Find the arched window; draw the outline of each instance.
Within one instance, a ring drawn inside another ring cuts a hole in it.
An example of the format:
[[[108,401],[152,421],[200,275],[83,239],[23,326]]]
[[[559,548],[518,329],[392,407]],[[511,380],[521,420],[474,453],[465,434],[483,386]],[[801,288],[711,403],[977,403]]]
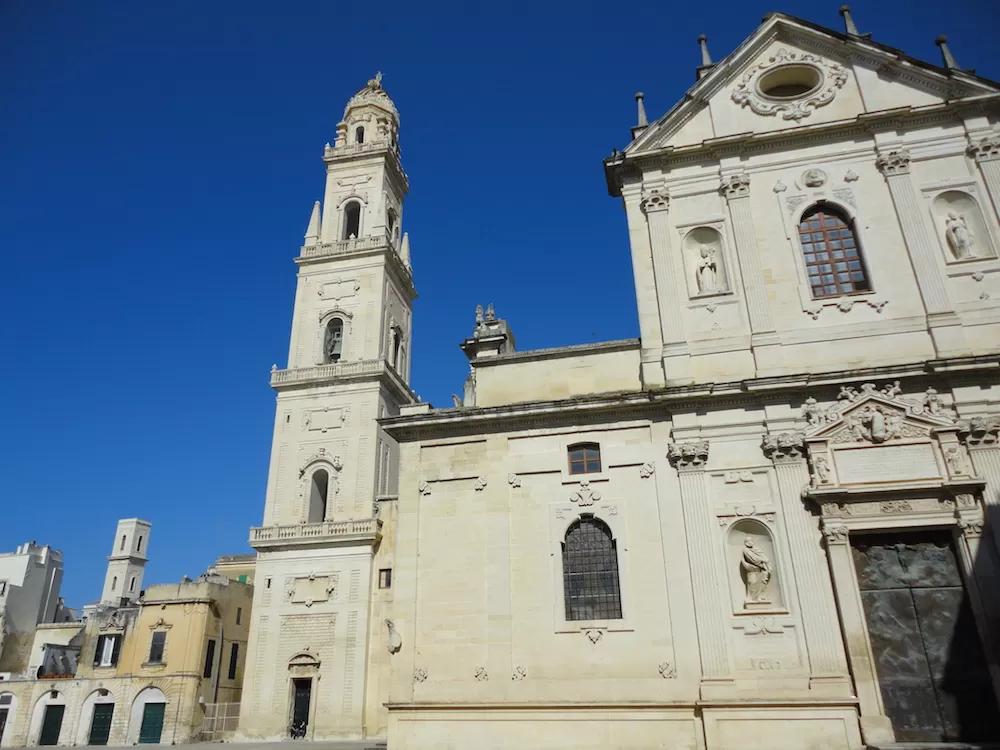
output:
[[[126,535],[122,535],[120,543],[120,551],[122,551],[125,549],[126,539]]]
[[[343,321],[339,318],[333,318],[327,324],[324,336],[324,346],[323,351],[325,363],[333,363],[338,361],[342,358],[343,336]]]
[[[567,621],[622,619],[622,614],[616,545],[607,524],[591,516],[584,516],[572,524],[567,531],[562,549],[565,608]]]
[[[137,545],[137,552],[141,552],[141,549],[143,540],[143,536],[140,535],[138,538]]]
[[[594,443],[582,443],[569,446],[568,451],[569,471],[570,475],[601,472],[601,463],[600,448],[598,444]]]
[[[799,237],[813,299],[832,297],[871,290],[860,247],[850,219],[840,210],[828,204],[821,203],[808,209],[802,216],[799,225]]]
[[[344,217],[342,237],[343,240],[354,239],[359,236],[360,228],[361,204],[356,201],[351,201],[344,207]]]
[[[325,520],[327,511],[327,497],[329,481],[328,473],[321,468],[312,475],[310,486],[309,509],[308,522],[313,523],[317,523]]]
[[[365,130],[363,126],[358,126],[355,131],[355,142],[358,144],[363,144],[364,142]]]
[[[387,235],[390,239],[394,241],[396,237],[395,230],[397,218],[394,209],[390,208],[387,211],[386,225]]]

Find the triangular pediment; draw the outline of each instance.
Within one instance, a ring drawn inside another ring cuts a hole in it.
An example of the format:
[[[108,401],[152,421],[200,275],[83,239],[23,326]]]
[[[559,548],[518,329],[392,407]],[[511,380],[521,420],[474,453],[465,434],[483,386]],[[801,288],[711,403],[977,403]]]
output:
[[[961,71],[948,71],[862,37],[847,35],[781,14],[772,14],[750,37],[703,76],[668,113],[642,131],[624,152],[630,157],[663,149],[689,147],[743,135],[843,122],[879,112],[903,113],[946,104],[962,98],[1000,92],[1000,85]],[[788,91],[790,86],[812,87],[799,96],[768,96],[766,92]]]

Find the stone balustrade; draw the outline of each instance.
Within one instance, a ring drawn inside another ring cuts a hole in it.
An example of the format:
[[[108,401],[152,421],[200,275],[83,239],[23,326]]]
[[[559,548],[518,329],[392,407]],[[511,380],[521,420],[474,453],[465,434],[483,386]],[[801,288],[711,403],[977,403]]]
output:
[[[301,368],[296,368],[281,370],[272,370],[270,384],[274,387],[313,382],[339,378],[347,378],[378,374],[382,372],[387,364],[381,360],[364,360],[353,362],[344,362]]]
[[[314,245],[301,246],[300,258],[308,259],[349,254],[358,251],[372,250],[391,246],[388,238],[384,236],[368,236],[358,238]]]
[[[313,523],[256,527],[251,527],[249,544],[256,549],[275,547],[291,544],[298,546],[311,543],[320,544],[335,542],[359,542],[372,541],[380,535],[381,521],[375,518],[341,521],[325,521]]]

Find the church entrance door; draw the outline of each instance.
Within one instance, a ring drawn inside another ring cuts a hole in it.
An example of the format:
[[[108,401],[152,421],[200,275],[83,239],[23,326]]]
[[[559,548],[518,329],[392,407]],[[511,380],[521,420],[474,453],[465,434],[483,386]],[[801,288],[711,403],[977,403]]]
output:
[[[951,533],[942,529],[917,531],[851,535],[851,545],[868,630],[884,705],[898,742],[984,741],[1000,739],[1000,716],[980,638],[954,550]]]

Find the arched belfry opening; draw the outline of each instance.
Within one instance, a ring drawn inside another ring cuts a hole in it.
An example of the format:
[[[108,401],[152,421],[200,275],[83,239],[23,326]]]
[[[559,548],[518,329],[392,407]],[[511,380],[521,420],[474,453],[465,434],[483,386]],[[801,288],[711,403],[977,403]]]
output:
[[[325,363],[334,363],[339,361],[342,356],[344,327],[343,321],[339,318],[333,318],[327,324],[324,336],[324,347],[323,351]]]
[[[343,225],[342,240],[355,239],[359,236],[360,231],[361,209],[360,203],[356,201],[351,201],[344,207],[344,220]]]
[[[313,523],[317,523],[326,519],[327,511],[327,501],[329,485],[329,475],[325,469],[318,469],[312,476],[310,484],[308,512],[308,522]]]

